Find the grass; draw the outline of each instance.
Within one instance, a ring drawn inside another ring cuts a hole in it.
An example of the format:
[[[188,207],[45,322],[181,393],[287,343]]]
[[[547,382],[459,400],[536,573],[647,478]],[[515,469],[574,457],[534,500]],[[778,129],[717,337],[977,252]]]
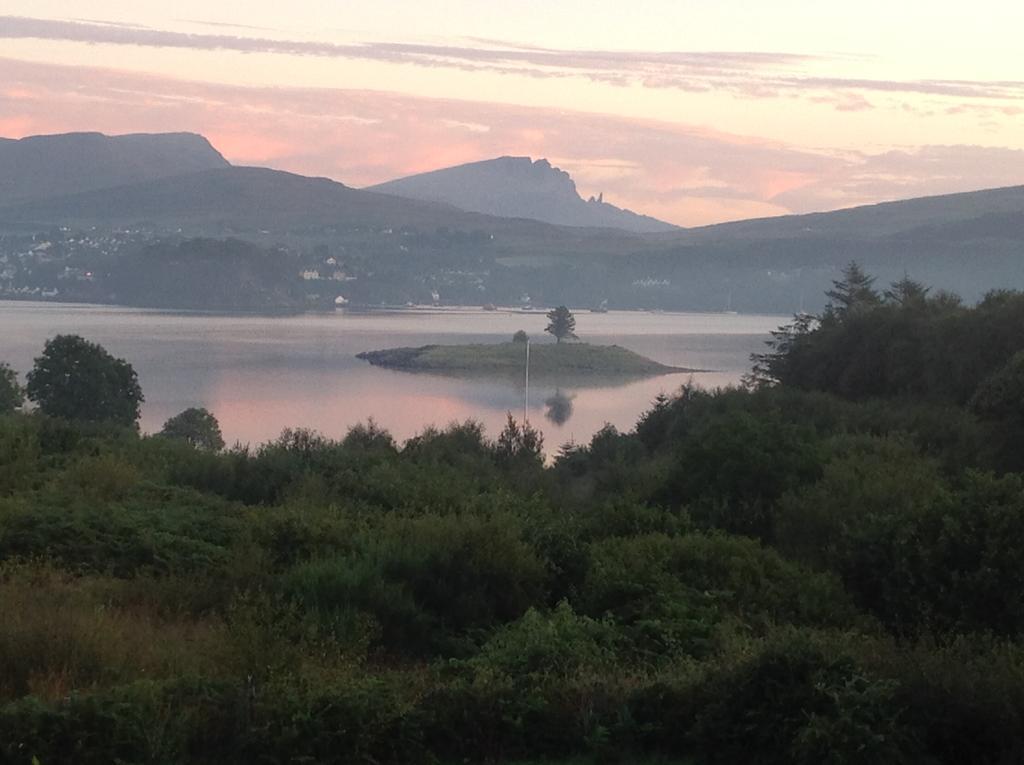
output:
[[[399,348],[361,353],[358,357],[378,366],[408,371],[481,374],[522,374],[525,364],[525,345],[521,343],[508,342],[497,344],[453,345],[430,345],[417,348]],[[664,365],[617,345],[606,346],[583,343],[547,343],[530,345],[530,370],[533,375],[561,374],[651,376],[677,372],[698,371]]]
[[[4,616],[0,623],[0,703],[28,693],[47,700],[58,699],[75,690],[86,690],[112,683],[200,674],[215,675],[225,661],[227,637],[225,627],[218,618],[191,619],[160,614],[150,604],[121,607],[111,602],[110,596],[119,583],[101,577],[79,578],[41,564],[20,566],[9,564],[0,567],[0,602],[4,602]]]

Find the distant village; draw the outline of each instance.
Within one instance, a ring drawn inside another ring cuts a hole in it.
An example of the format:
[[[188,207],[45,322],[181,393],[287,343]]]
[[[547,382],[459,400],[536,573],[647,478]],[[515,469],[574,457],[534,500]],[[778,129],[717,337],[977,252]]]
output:
[[[480,302],[478,295],[486,291],[490,268],[449,266],[432,258],[421,259],[410,253],[410,244],[422,253],[424,241],[403,243],[418,235],[383,229],[359,232],[359,240],[376,240],[366,247],[368,256],[343,256],[349,246],[338,243],[273,248],[284,263],[292,264],[291,289],[311,306],[362,304],[366,305],[451,302],[460,299]],[[113,295],[111,285],[126,259],[156,244],[187,241],[180,232],[145,227],[106,229],[94,228],[80,229],[62,226],[31,234],[0,234],[0,299],[45,300],[64,302],[133,302],[129,296]],[[420,267],[398,278],[411,257]],[[429,251],[445,251],[445,242],[429,242]]]

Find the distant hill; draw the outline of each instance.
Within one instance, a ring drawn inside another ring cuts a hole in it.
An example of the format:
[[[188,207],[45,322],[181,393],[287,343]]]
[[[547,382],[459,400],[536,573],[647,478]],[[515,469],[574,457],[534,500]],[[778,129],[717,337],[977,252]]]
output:
[[[532,219],[565,226],[613,228],[640,233],[665,232],[675,230],[674,226],[651,217],[637,214],[596,199],[585,200],[580,196],[570,175],[542,159],[534,161],[527,157],[507,157],[466,164],[389,181],[369,188],[373,191],[403,197],[450,204],[461,209],[495,216]]]
[[[1024,185],[873,204],[834,211],[748,220],[689,229],[679,234],[681,240],[717,241],[733,239],[810,239],[826,237],[861,238],[873,239],[901,234],[916,229],[957,225],[991,216],[1007,217],[1024,216]]]
[[[143,134],[108,136],[98,133],[72,133],[58,135],[34,136],[16,140],[0,138],[0,206],[192,173],[204,170],[227,167],[229,163],[203,136],[189,133]]]

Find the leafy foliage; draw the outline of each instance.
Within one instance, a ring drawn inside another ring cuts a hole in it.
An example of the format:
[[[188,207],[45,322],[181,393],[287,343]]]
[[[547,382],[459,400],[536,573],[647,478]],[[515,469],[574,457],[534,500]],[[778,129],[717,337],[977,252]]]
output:
[[[18,382],[16,373],[6,363],[0,363],[0,415],[9,414],[20,408],[24,402],[24,392]]]
[[[54,417],[95,422],[107,421],[132,426],[138,419],[143,396],[135,371],[127,361],[115,358],[99,345],[75,335],[58,335],[47,342],[41,356],[37,358],[33,369],[28,375],[27,394],[44,414]]]
[[[193,447],[217,451],[224,448],[224,442],[219,425],[215,417],[205,408],[189,408],[167,420],[159,434],[166,438],[181,440]]]

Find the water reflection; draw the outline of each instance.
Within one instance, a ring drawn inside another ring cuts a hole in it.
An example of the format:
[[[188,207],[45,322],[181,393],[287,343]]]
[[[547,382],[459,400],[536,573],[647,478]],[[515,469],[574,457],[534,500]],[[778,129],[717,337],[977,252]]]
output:
[[[256,443],[276,438],[285,427],[308,427],[334,438],[344,437],[349,428],[372,417],[401,442],[428,427],[472,419],[482,422],[491,437],[501,432],[508,411],[521,415],[525,397],[522,379],[485,380],[414,374],[377,368],[356,358],[358,352],[386,347],[503,342],[521,326],[537,337],[543,336],[544,316],[475,311],[424,313],[314,315],[284,318],[215,316],[102,307],[0,302],[0,357],[24,376],[47,339],[59,333],[78,333],[133,363],[146,398],[140,427],[149,433],[159,429],[166,419],[191,406],[207,408],[218,417],[226,441]],[[720,370],[692,376],[694,383],[707,387],[736,383],[749,367],[749,354],[761,351],[768,331],[785,322],[785,317],[620,313],[582,316],[579,329],[592,344],[618,344],[668,365]],[[678,374],[636,380],[532,377],[527,419],[543,424],[545,440],[552,452],[567,441],[585,442],[607,422],[627,432],[660,393],[673,393],[691,377]]]
[[[555,393],[550,397],[545,400],[546,409],[545,416],[549,421],[559,426],[565,425],[573,415],[573,401],[576,397],[575,394],[563,393],[560,389],[556,389]]]

